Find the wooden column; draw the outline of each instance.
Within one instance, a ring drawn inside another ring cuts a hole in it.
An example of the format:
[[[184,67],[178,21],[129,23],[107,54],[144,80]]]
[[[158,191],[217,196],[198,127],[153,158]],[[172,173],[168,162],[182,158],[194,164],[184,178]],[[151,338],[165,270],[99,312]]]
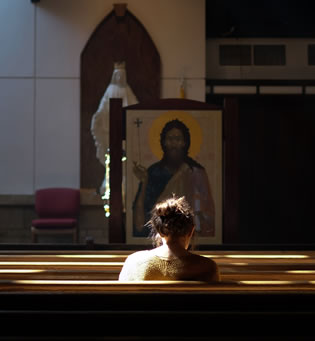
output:
[[[223,243],[235,243],[239,242],[239,220],[240,182],[239,137],[239,109],[238,98],[235,96],[227,96],[224,101],[224,121],[223,125],[224,157],[224,172],[223,176],[224,182],[224,189],[223,212],[224,216],[223,223]]]
[[[109,243],[124,243],[125,241],[123,221],[122,191],[122,149],[123,127],[123,121],[122,98],[111,98],[110,101],[110,174],[110,206],[109,229]]]

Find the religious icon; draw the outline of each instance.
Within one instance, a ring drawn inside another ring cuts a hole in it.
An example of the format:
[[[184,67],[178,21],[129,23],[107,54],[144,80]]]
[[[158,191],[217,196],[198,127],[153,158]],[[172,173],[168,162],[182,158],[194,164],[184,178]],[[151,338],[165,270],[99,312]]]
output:
[[[149,219],[151,210],[156,202],[171,196],[173,193],[178,196],[185,196],[194,210],[195,216],[196,235],[201,243],[221,243],[222,211],[222,164],[222,145],[221,111],[213,110],[188,112],[184,111],[138,110],[127,110],[126,116],[127,120],[127,241],[140,243],[148,241],[149,231],[145,224]]]
[[[91,123],[91,132],[95,141],[96,151],[96,157],[105,168],[108,163],[109,151],[109,102],[110,98],[122,98],[122,105],[126,106],[138,103],[137,99],[127,82],[125,62],[116,62],[114,65],[114,69],[110,83],[101,99],[97,112],[93,115]],[[104,178],[99,190],[101,195],[103,195],[109,186],[108,172],[105,171]]]

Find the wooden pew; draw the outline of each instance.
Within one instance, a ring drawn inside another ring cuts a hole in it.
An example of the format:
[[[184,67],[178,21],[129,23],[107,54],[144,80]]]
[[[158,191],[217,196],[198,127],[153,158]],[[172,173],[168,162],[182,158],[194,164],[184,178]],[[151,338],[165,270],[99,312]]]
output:
[[[185,340],[238,340],[284,341],[293,340],[313,340],[313,322],[315,318],[315,294],[300,285],[294,289],[290,287],[261,285],[257,287],[242,285],[227,283],[212,285],[194,282],[166,283],[122,283],[108,281],[99,285],[91,284],[73,283],[68,285],[52,283],[17,284],[19,288],[13,288],[10,283],[6,291],[1,283],[0,299],[1,303],[0,318],[0,340],[90,340]]]
[[[28,252],[4,251],[0,253],[0,340],[116,340],[209,340],[278,340],[314,340],[313,323],[315,319],[315,279],[314,274],[315,252],[246,252],[212,251],[199,253],[213,258],[218,263],[223,279],[222,283],[208,284],[197,282],[147,282],[131,283],[117,282],[118,275],[124,260],[132,252],[88,251]]]
[[[117,280],[122,266],[126,258],[131,252],[124,251],[118,252],[89,252],[62,251],[58,252],[0,252],[0,279],[47,279],[102,280]],[[284,252],[243,252],[241,253],[216,251],[218,252],[205,252],[199,253],[212,258],[218,263],[223,281],[295,281],[299,280],[304,281],[315,281],[315,252],[292,253]]]

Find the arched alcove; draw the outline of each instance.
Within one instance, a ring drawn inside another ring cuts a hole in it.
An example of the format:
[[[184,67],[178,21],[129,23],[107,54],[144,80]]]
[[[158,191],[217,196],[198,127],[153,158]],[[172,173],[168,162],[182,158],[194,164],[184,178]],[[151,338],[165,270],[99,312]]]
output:
[[[118,61],[125,61],[128,83],[135,94],[139,102],[154,100],[160,98],[161,69],[160,57],[156,47],[147,31],[137,18],[125,8],[123,4],[114,5],[114,9],[104,19],[98,26],[92,34],[81,54],[81,156],[80,169],[81,179],[80,184],[81,188],[93,188],[98,189],[104,177],[104,168],[96,157],[96,151],[93,138],[90,129],[92,116],[96,111],[100,101],[110,81],[113,70],[114,63]]]

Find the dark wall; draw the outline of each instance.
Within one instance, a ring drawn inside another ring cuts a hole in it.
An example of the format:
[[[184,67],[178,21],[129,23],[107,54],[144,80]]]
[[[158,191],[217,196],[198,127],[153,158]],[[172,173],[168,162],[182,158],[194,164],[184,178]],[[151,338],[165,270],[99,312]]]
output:
[[[258,0],[254,1],[250,0],[243,0],[239,1],[231,0],[206,0],[206,34],[207,38],[230,37],[279,37],[300,38],[305,37],[311,38],[315,35],[314,14],[313,16],[315,4],[313,0]]]
[[[315,143],[315,98],[311,96],[257,96],[249,97],[239,97],[240,162],[240,224],[239,229],[241,243],[315,243],[314,205]]]
[[[238,210],[236,226],[232,228],[229,224],[225,224],[224,235],[231,236],[227,240],[223,240],[224,244],[272,245],[281,244],[303,245],[315,243],[315,96],[300,95],[296,96],[280,95],[235,96],[238,108],[237,119],[229,123],[229,115],[225,114],[225,126],[234,125],[228,130],[238,137],[233,148],[237,153],[236,157],[224,154],[225,170],[229,158],[229,167],[237,170],[233,179],[223,185],[236,187],[238,193],[235,197],[235,206]],[[224,107],[225,96],[207,95],[207,102]],[[225,138],[228,139],[229,132],[225,130]],[[225,211],[224,217],[230,213]]]

